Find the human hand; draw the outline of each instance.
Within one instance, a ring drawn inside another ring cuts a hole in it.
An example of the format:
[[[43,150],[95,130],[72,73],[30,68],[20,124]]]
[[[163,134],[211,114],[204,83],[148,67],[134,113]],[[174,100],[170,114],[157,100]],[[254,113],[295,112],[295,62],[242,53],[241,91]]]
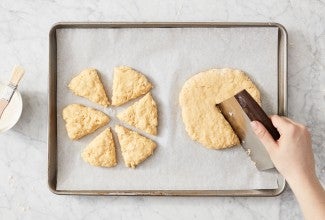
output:
[[[251,124],[253,129],[267,150],[275,166],[281,174],[285,177],[295,194],[304,214],[305,219],[325,219],[325,192],[316,175],[315,170],[315,164],[312,149],[310,133],[308,131],[306,127],[291,120],[285,117],[275,115],[271,117],[272,124],[276,127],[280,134],[279,140],[274,141],[272,137],[262,124],[254,120]]]
[[[274,141],[272,137],[262,124],[256,120],[251,123],[253,129],[267,150],[275,166],[278,170],[289,182],[294,181],[298,181],[302,178],[316,178],[315,170],[315,166],[311,143],[311,137],[306,127],[291,120],[285,117],[275,115],[270,117],[273,124],[277,129],[281,135],[279,141]]]

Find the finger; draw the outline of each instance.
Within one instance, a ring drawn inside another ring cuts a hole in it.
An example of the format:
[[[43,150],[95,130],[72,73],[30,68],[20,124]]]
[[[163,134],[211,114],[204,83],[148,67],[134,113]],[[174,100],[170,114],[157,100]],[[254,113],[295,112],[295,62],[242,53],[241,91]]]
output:
[[[284,134],[293,123],[288,120],[287,119],[287,118],[279,116],[280,115],[274,115],[270,116],[270,118],[273,124],[277,129],[279,131],[280,135]]]
[[[251,124],[253,130],[258,137],[269,153],[270,154],[277,146],[277,145],[273,138],[263,125],[260,122],[256,121],[252,121]]]
[[[292,119],[282,116],[282,118],[283,118],[295,125],[301,127],[306,127],[302,124],[297,122],[292,120]]]
[[[300,125],[300,124],[296,122],[291,119],[284,116],[281,116],[281,118],[295,125]]]
[[[272,121],[272,118],[276,119],[274,120],[281,119],[282,119],[288,122],[289,123],[293,124],[298,125],[298,123],[287,117],[283,116],[275,115],[271,115],[270,117]]]

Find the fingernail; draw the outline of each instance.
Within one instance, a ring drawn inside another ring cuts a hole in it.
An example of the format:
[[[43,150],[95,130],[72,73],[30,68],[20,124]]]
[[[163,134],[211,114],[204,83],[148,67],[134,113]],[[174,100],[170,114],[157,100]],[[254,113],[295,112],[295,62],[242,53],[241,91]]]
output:
[[[258,127],[258,123],[255,121],[253,121],[250,123],[253,130],[256,130]]]

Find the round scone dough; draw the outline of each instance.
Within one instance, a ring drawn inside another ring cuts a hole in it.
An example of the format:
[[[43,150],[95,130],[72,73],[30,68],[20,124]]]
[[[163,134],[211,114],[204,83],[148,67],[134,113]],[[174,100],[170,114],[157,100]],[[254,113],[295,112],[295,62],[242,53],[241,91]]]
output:
[[[216,105],[217,104],[233,96],[245,88],[251,96],[260,104],[260,94],[257,88],[244,72],[237,69],[224,68],[222,69],[211,69],[207,71],[201,72],[195,75],[186,81],[180,93],[179,99],[182,112],[183,121],[187,132],[192,139],[211,149],[221,149],[231,147],[239,144],[239,140],[229,124],[225,119]]]

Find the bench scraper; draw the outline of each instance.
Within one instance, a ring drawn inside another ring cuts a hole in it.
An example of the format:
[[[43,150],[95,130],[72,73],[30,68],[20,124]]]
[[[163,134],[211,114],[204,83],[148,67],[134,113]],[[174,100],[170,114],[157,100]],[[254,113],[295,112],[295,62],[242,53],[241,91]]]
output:
[[[246,90],[243,90],[234,96],[224,101],[217,105],[225,118],[229,123],[239,138],[242,146],[255,164],[258,170],[267,170],[273,168],[274,166],[267,151],[252,129],[250,123],[252,121],[258,121],[262,123],[272,136],[274,140],[278,140],[280,137],[280,135],[276,128],[273,125],[271,121],[264,111],[259,105],[251,96]]]

